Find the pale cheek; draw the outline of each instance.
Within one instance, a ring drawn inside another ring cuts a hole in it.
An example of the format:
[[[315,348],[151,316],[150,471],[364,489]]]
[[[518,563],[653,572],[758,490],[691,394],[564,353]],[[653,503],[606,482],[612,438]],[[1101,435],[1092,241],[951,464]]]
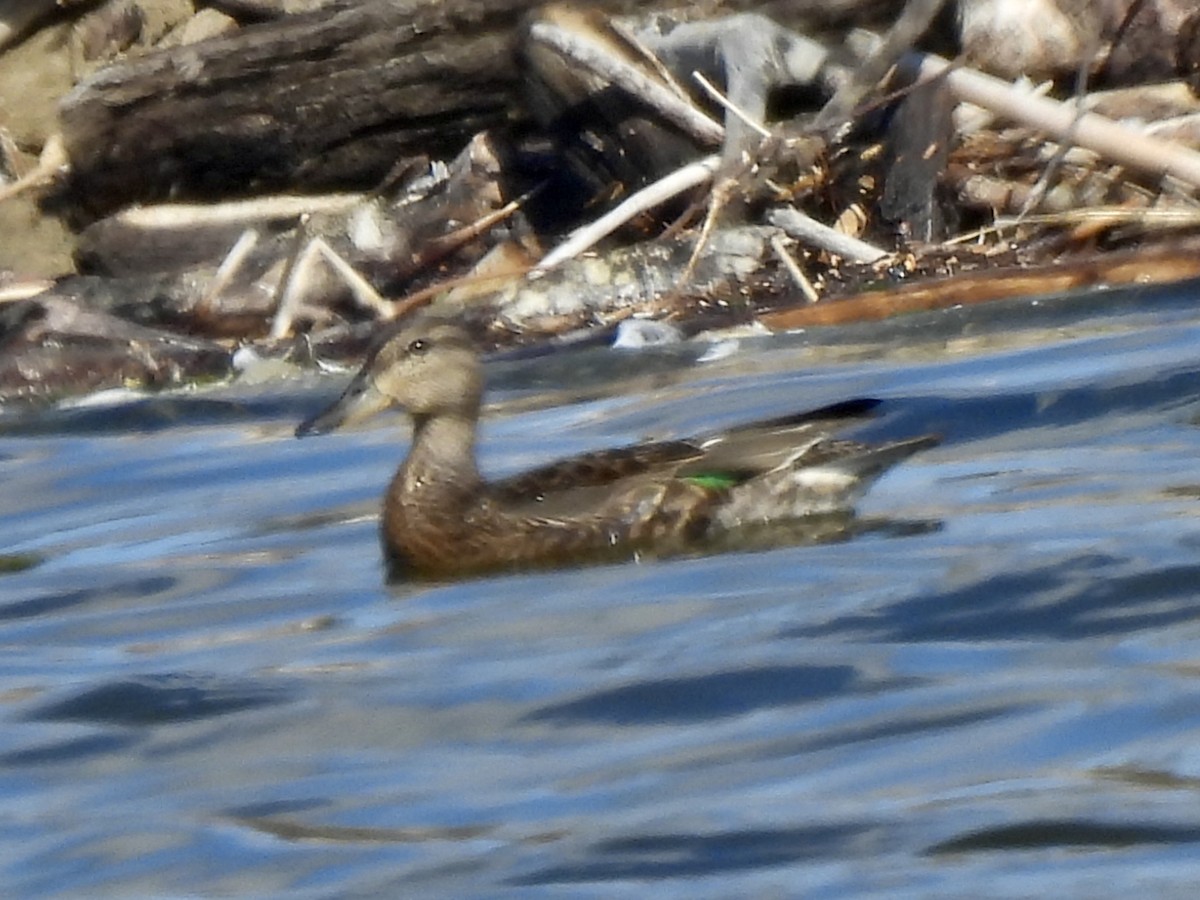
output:
[[[392,396],[397,396],[401,395],[405,382],[404,378],[389,377],[384,379],[377,379],[376,385],[382,392]]]

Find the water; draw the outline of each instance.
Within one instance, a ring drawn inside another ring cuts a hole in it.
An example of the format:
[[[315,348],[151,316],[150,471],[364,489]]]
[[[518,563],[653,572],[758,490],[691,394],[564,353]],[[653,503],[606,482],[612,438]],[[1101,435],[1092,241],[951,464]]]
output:
[[[939,431],[945,442],[891,471],[859,506],[864,528],[849,541],[447,583],[383,585],[373,508],[406,440],[393,419],[353,432],[297,442],[290,429],[336,390],[333,381],[243,388],[0,420],[0,552],[11,571],[0,578],[0,895],[15,897],[251,896],[888,897],[1191,897],[1200,878],[1200,319],[1190,285],[954,312],[888,324],[747,342],[730,358],[700,364],[692,347],[630,356],[603,350],[494,365],[483,465],[500,474],[573,451],[716,427],[856,396],[884,397],[883,415],[861,434],[879,439]]]

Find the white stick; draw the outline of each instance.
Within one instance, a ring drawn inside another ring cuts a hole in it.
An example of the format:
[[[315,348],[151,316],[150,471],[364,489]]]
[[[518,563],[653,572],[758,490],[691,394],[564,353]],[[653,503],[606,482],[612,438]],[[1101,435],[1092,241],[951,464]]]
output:
[[[241,268],[250,253],[259,241],[259,234],[256,228],[247,228],[241,234],[219,266],[198,304],[201,309],[207,309],[216,298],[221,294]]]
[[[795,285],[804,295],[808,303],[815,303],[819,301],[819,296],[811,282],[788,250],[784,243],[783,235],[777,234],[771,238],[770,243],[777,257],[787,270]]]
[[[764,140],[769,138],[773,135],[760,123],[751,118],[749,114],[729,100],[727,96],[719,90],[699,71],[692,71],[692,77],[710,98],[728,112],[734,115],[749,128],[759,134]]]
[[[720,155],[711,155],[698,161],[685,165],[632,195],[612,210],[592,222],[577,229],[569,235],[565,241],[546,254],[530,272],[530,277],[536,277],[585,251],[634,217],[686,191],[710,180],[721,162]]]
[[[1173,142],[1152,139],[1115,121],[1091,112],[1079,114],[1074,106],[1014,89],[1010,83],[972,69],[952,67],[946,59],[930,54],[917,56],[921,79],[928,80],[944,74],[948,85],[957,98],[1063,139],[1070,133],[1073,143],[1093,151],[1116,163],[1154,175],[1170,175],[1193,188],[1200,188],[1200,153]]]
[[[888,256],[888,252],[866,242],[840,232],[790,207],[782,207],[771,210],[768,215],[768,221],[796,240],[809,245],[819,247],[853,262],[873,263]]]

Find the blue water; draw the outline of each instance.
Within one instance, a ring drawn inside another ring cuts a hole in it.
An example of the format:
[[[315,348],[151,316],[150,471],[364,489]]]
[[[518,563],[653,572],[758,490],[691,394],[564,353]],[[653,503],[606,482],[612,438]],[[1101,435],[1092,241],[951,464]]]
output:
[[[337,390],[335,379],[240,387],[0,419],[0,558],[19,571],[0,575],[0,889],[3,897],[1076,897],[1192,897],[1200,880],[1200,328],[1196,285],[967,309],[884,324],[744,341],[731,357],[704,363],[693,346],[634,354],[602,350],[494,364],[482,462],[498,475],[578,450],[697,431],[857,396],[883,397],[882,416],[859,434],[879,439],[939,431],[945,442],[887,474],[859,506],[860,529],[845,541],[446,583],[383,584],[376,534],[375,503],[408,440],[399,417],[330,437],[294,441],[291,429]]]

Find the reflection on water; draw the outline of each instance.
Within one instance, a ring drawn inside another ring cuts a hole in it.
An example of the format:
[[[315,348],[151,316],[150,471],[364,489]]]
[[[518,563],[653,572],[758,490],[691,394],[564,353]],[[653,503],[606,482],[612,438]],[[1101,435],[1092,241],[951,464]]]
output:
[[[1049,896],[1189,896],[1200,877],[1200,514],[1200,327],[1188,290],[1094,294],[1057,305],[1010,304],[899,323],[748,342],[734,358],[703,364],[692,346],[633,356],[598,350],[495,363],[483,465],[498,475],[571,452],[659,435],[686,434],[857,396],[883,396],[883,415],[858,433],[871,441],[935,431],[946,441],[887,474],[835,536],[764,542],[727,553],[441,583],[383,584],[373,509],[406,439],[393,422],[316,441],[292,441],[291,428],[337,389],[332,382],[176,396],[0,419],[0,643],[3,896],[530,896]]]

